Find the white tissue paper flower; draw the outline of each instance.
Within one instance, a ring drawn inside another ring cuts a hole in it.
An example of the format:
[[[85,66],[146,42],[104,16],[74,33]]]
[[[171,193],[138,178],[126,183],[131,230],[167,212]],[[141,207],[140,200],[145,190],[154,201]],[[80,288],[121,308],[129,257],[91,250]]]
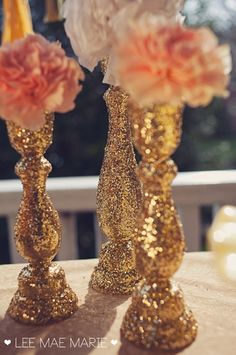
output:
[[[146,14],[151,14],[172,19],[176,19],[182,8],[184,0],[94,0],[66,0],[64,4],[63,15],[65,18],[65,30],[71,42],[72,47],[79,60],[81,65],[92,71],[99,61],[106,57],[110,56],[113,44],[119,36],[119,32],[124,32],[128,25],[137,18]],[[104,82],[114,85],[114,80],[109,69],[109,59],[107,71]]]
[[[65,23],[65,29],[67,34],[70,39],[74,52],[78,56],[80,64],[89,69],[89,70],[93,70],[100,60],[110,54],[108,53],[112,45],[112,34],[111,21],[121,8],[132,0],[66,0],[63,14],[66,20]]]

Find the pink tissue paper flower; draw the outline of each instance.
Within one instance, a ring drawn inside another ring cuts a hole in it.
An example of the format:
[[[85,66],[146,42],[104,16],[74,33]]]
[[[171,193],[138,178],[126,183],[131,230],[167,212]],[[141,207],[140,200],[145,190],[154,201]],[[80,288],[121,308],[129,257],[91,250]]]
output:
[[[41,128],[45,121],[44,112],[66,112],[73,109],[75,105],[74,100],[82,88],[79,81],[84,79],[84,75],[78,63],[74,60],[66,57],[64,50],[56,43],[50,43],[40,35],[36,34],[31,34],[24,38],[4,45],[0,49],[0,117],[6,120],[12,121],[24,128],[35,130]]]
[[[113,71],[117,77],[117,82],[142,106],[149,105],[157,103],[162,104],[177,104],[186,103],[193,107],[209,104],[214,96],[228,97],[226,88],[229,82],[229,74],[231,70],[231,62],[230,47],[227,45],[219,45],[217,38],[210,30],[206,28],[194,29],[185,27],[180,24],[163,24],[160,26],[156,24],[149,24],[140,22],[131,28],[129,34],[119,40],[114,53],[114,67]]]

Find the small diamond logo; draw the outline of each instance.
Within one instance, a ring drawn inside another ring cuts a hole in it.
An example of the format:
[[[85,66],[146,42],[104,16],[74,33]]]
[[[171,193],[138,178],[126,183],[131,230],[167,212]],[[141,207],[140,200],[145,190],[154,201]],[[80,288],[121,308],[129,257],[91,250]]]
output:
[[[4,341],[5,345],[9,346],[11,344],[11,340],[9,339],[5,339]]]
[[[113,346],[117,345],[118,341],[117,339],[113,339],[112,338],[111,343]]]

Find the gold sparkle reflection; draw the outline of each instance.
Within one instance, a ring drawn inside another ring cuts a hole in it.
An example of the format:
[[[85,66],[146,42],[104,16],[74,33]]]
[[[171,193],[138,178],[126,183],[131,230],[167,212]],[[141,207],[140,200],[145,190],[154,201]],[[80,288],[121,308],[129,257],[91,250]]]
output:
[[[128,116],[128,95],[117,87],[111,87],[105,94],[105,99],[109,113],[109,127],[108,138],[102,167],[99,179],[99,183],[97,193],[97,215],[100,228],[104,235],[110,240],[102,246],[98,265],[93,272],[90,283],[91,286],[98,291],[110,294],[130,294],[133,290],[134,286],[140,278],[136,270],[134,248],[132,239],[136,225],[137,214],[141,204],[142,195],[140,183],[136,173],[137,165],[133,148],[130,124]]]
[[[18,288],[8,308],[7,313],[14,319],[22,323],[39,325],[54,321],[60,320],[70,316],[77,310],[78,299],[67,283],[65,277],[65,273],[61,267],[52,261],[58,251],[61,239],[61,226],[58,214],[54,208],[50,199],[46,191],[46,179],[51,169],[51,165],[43,156],[47,148],[52,142],[53,124],[54,118],[53,114],[46,114],[46,121],[42,129],[33,132],[29,130],[20,128],[14,123],[8,122],[7,127],[11,145],[23,156],[16,166],[16,173],[20,177],[23,184],[23,196],[17,217],[15,228],[15,237],[17,249],[21,256],[27,260],[29,264],[23,268],[18,278]]]
[[[149,348],[154,347],[166,350],[175,350],[183,348],[192,343],[197,333],[197,323],[192,313],[185,304],[182,291],[171,278],[181,265],[185,246],[182,227],[173,202],[171,191],[171,183],[177,173],[177,169],[170,157],[180,142],[182,115],[182,108],[165,105],[155,106],[149,109],[143,110],[131,103],[130,108],[130,115],[132,119],[135,144],[143,159],[139,165],[138,172],[144,190],[144,198],[140,212],[138,216],[134,239],[137,269],[143,279],[135,289],[132,298],[132,302],[123,320],[121,331],[121,335],[137,345]]]

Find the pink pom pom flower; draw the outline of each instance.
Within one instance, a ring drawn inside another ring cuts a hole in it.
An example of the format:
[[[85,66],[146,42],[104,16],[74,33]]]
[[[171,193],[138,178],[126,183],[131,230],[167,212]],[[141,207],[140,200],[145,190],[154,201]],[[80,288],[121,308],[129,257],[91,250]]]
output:
[[[140,22],[132,27],[126,37],[119,41],[114,53],[114,71],[117,77],[117,82],[142,106],[154,104],[171,104],[175,105],[186,103],[193,107],[209,104],[213,96],[228,97],[228,92],[226,88],[229,82],[229,74],[231,70],[231,60],[230,49],[228,45],[219,45],[217,38],[210,30],[206,28],[194,29],[185,27],[180,24],[164,24],[160,25],[143,23]]]
[[[45,122],[44,111],[55,112],[66,112],[74,108],[74,100],[82,88],[80,81],[84,79],[84,75],[79,65],[73,59],[67,58],[64,51],[57,43],[50,43],[40,35],[36,34],[31,34],[24,38],[2,46],[0,49],[0,115],[3,119],[15,122],[22,127],[34,130],[39,129]]]

